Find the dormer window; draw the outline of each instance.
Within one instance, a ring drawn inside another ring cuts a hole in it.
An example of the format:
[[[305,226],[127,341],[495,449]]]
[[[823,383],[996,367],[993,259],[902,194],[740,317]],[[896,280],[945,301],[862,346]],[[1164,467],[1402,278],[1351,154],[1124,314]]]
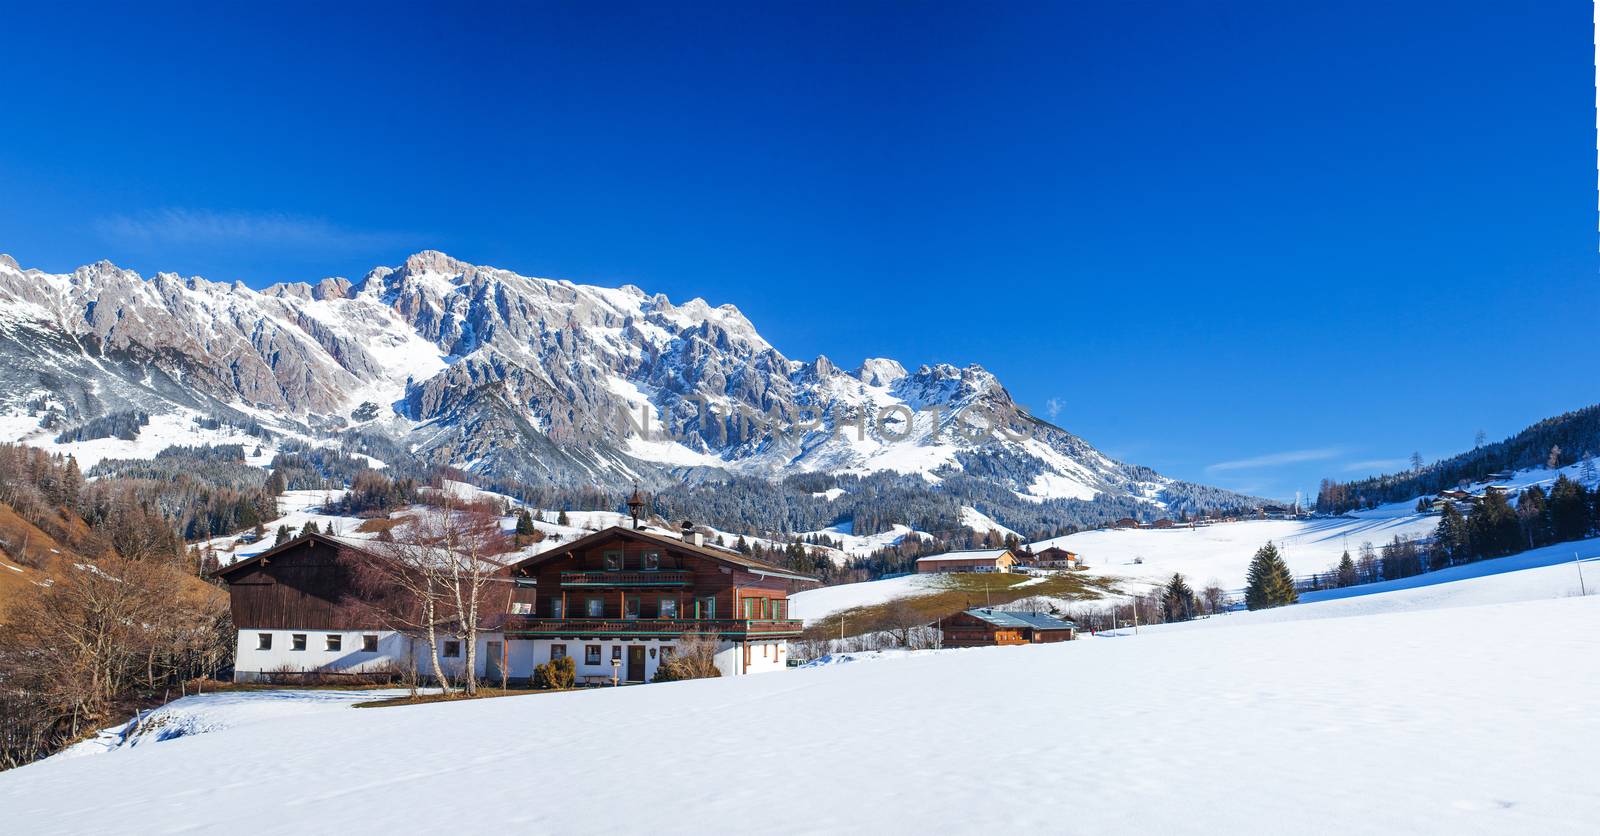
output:
[[[605,571],[620,571],[623,567],[623,552],[619,550],[617,551],[607,551],[603,553],[603,560]]]
[[[642,568],[647,571],[654,571],[659,569],[660,563],[660,557],[658,552],[647,552],[643,555],[642,564]]]

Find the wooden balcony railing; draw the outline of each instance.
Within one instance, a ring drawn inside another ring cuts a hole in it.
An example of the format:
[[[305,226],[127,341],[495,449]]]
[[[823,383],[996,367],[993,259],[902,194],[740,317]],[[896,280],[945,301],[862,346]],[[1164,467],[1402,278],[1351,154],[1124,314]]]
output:
[[[569,571],[561,573],[560,582],[563,587],[669,587],[689,586],[692,582],[692,574],[684,571],[671,571],[628,570],[630,571]]]
[[[620,636],[663,637],[698,631],[734,638],[753,637],[781,637],[799,635],[803,628],[803,621],[795,619],[664,619],[652,618],[630,619],[564,618],[543,618],[531,616],[510,616],[503,627],[507,636]]]

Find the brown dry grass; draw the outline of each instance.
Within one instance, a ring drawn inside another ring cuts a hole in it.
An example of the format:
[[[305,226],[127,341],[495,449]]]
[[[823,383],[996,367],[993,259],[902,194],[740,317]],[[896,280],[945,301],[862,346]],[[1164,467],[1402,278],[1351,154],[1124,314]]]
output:
[[[1079,573],[1062,572],[1046,576],[1044,582],[1018,586],[1035,576],[1003,573],[956,573],[934,576],[934,581],[945,587],[937,592],[895,599],[888,602],[845,610],[808,624],[803,638],[815,640],[839,638],[842,620],[846,637],[904,626],[900,622],[909,620],[919,624],[932,624],[941,619],[974,607],[999,606],[1025,598],[1039,596],[1077,600],[1093,600],[1101,597],[1113,587],[1112,581]]]
[[[376,517],[365,520],[358,526],[356,530],[363,533],[376,533],[392,529],[403,521],[402,520],[385,517]]]

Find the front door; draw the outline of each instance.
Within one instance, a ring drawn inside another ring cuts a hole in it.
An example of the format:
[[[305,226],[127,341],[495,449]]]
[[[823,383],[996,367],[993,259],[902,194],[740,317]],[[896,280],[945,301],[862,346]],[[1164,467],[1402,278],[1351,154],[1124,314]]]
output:
[[[486,643],[485,678],[490,682],[499,682],[502,678],[503,643],[498,641],[491,641]]]
[[[645,678],[645,647],[641,645],[630,645],[627,649],[627,660],[626,681],[633,682],[643,682]]]

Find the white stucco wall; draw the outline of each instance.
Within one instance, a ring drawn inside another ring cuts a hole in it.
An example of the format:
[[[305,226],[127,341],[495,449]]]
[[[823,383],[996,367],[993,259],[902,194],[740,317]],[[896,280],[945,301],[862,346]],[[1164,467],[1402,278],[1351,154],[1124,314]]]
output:
[[[744,644],[730,641],[721,643],[714,663],[723,677],[780,671],[785,669],[788,651],[787,640],[757,640],[749,642],[749,662],[746,666]]]
[[[614,672],[611,662],[615,648],[621,648],[622,666],[618,675],[626,677],[627,647],[642,646],[645,650],[644,682],[654,677],[662,661],[661,648],[675,647],[676,643],[670,640],[648,639],[565,639],[559,640],[547,639],[519,640],[513,639],[510,646],[513,659],[517,658],[522,645],[528,648],[525,652],[531,658],[526,668],[522,668],[513,662],[512,677],[531,676],[533,666],[546,663],[551,660],[551,648],[558,644],[566,645],[567,654],[574,660],[576,677],[581,684],[586,677],[603,677],[608,681]],[[599,664],[587,664],[585,647],[595,644],[601,648]]]
[[[275,630],[239,630],[235,668],[235,681],[255,681],[270,673],[283,671],[310,672],[376,673],[388,669],[405,669],[414,663],[419,673],[428,678],[433,673],[427,642],[391,631]],[[508,675],[513,681],[531,678],[535,666],[550,661],[552,646],[562,644],[573,659],[580,684],[588,677],[611,678],[614,648],[621,648],[622,676],[626,676],[627,647],[645,647],[645,682],[653,678],[663,660],[662,648],[676,648],[676,641],[655,639],[511,639],[507,644]],[[744,662],[744,644],[732,641],[721,642],[714,661],[722,675],[729,676],[780,671],[786,667],[788,649],[786,640],[751,641],[748,666]],[[490,643],[504,641],[498,632],[479,635],[474,668],[480,677],[487,676]],[[448,676],[457,677],[463,674],[466,661],[465,646],[458,657],[444,657],[446,637],[440,636],[438,646],[441,666]],[[363,652],[362,636],[378,635],[378,653]],[[599,664],[588,664],[586,647],[593,644],[600,648]],[[341,636],[341,650],[326,650],[327,635]],[[305,650],[292,650],[294,634],[306,635]],[[272,635],[271,649],[258,649],[260,633]]]
[[[322,671],[349,673],[378,672],[386,668],[407,666],[410,655],[410,638],[392,631],[370,630],[282,630],[240,629],[238,633],[235,662],[235,681],[256,681],[266,674],[281,671],[307,672]],[[363,637],[367,635],[378,635],[378,649],[375,653],[363,651]],[[338,651],[327,650],[326,638],[331,635],[339,636],[342,644]],[[305,650],[294,650],[294,635],[305,635]],[[264,634],[271,637],[271,648],[260,649],[260,636]]]

